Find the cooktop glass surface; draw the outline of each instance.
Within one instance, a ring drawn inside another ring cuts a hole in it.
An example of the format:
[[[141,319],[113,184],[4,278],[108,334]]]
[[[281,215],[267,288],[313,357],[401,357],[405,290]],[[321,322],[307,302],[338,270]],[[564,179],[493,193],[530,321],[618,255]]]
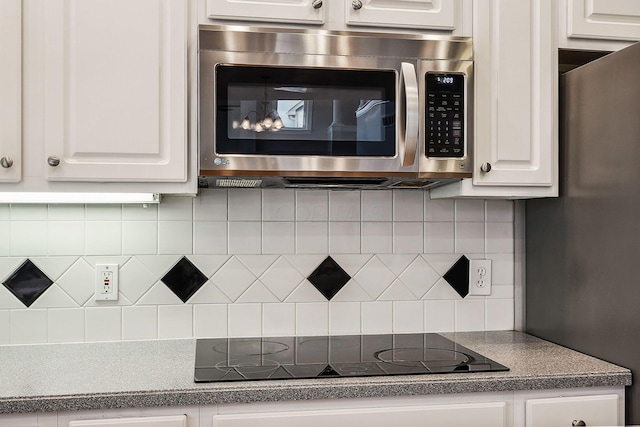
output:
[[[198,339],[196,347],[195,382],[216,382],[283,379],[326,378],[473,372],[508,371],[508,368],[438,334],[425,333],[421,334],[393,334],[371,335],[235,338]]]

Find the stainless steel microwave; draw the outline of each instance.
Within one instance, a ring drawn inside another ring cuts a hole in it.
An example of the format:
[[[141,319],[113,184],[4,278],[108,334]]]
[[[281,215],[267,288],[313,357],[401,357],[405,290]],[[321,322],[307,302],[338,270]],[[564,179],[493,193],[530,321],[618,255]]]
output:
[[[472,169],[473,85],[473,51],[471,38],[460,37],[237,27],[202,25],[199,29],[199,127],[200,185],[208,187],[298,187],[429,188],[452,180],[470,177]]]

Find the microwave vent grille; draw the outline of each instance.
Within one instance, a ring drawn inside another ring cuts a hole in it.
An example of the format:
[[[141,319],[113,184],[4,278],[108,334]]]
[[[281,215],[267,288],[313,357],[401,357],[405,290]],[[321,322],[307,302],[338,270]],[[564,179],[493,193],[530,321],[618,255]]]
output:
[[[216,179],[216,187],[242,188],[253,188],[260,187],[262,183],[262,179],[249,179],[227,178],[221,179]]]

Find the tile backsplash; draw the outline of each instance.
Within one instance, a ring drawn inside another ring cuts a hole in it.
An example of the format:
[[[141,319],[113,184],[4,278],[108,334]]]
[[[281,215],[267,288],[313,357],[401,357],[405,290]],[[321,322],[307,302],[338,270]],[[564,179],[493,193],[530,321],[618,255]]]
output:
[[[8,237],[0,248],[0,344],[77,342],[202,337],[502,330],[514,328],[514,205],[510,200],[430,200],[428,192],[409,190],[375,190],[361,191],[241,189],[237,190],[202,190],[198,198],[167,197],[158,205],[0,205],[0,233]],[[487,258],[493,261],[493,288],[490,297],[461,296],[444,277],[462,259]],[[95,301],[95,265],[104,263],[119,264],[119,300]]]

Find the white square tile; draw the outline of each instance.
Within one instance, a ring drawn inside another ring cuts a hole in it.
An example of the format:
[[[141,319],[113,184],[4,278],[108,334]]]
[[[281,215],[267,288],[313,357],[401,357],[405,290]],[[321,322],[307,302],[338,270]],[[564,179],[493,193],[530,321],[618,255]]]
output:
[[[296,335],[327,335],[329,330],[329,305],[325,302],[319,302],[315,303],[296,303]]]
[[[48,206],[45,204],[24,204],[26,205],[19,204],[15,204],[10,206],[10,219],[14,221],[46,221],[48,218]]]
[[[124,204],[122,207],[122,220],[129,221],[158,221],[158,204]]]
[[[75,308],[79,306],[73,299],[56,284],[54,283],[43,293],[37,299],[30,307],[32,309],[39,308],[37,309],[52,308]]]
[[[85,308],[85,340],[88,342],[111,341],[120,341],[122,338],[122,311],[121,307],[92,307],[90,308]]]
[[[399,254],[403,253],[416,254],[423,253],[424,247],[424,235],[423,222],[394,222],[393,227],[393,253]]]
[[[485,220],[485,204],[484,200],[474,199],[457,199],[455,202],[455,220],[459,222],[476,222]]]
[[[514,303],[513,299],[486,299],[485,303],[486,305],[486,330],[513,330],[515,325],[514,310]]]
[[[434,286],[441,276],[423,257],[416,257],[416,259],[408,266],[406,270],[399,275],[399,279],[413,292],[416,297],[421,298]]]
[[[295,304],[291,303],[265,303],[263,306],[263,325],[262,336],[291,336],[295,335],[296,329],[296,317]]]
[[[158,338],[162,339],[167,338],[189,338],[193,337],[193,306],[189,304],[183,305],[164,305],[158,307]]]
[[[11,219],[10,206],[9,204],[0,204],[0,221],[7,221]]]
[[[82,204],[75,205],[73,204],[61,204],[57,205],[53,204],[48,206],[48,221],[84,221],[85,217],[85,206]]]
[[[109,205],[103,204],[98,204],[94,205],[85,205],[85,219],[88,221],[120,221],[122,218],[122,205],[118,204],[113,204]]]
[[[228,315],[227,304],[193,304],[194,322],[194,336],[199,338],[206,337],[227,337]]]
[[[460,222],[455,224],[455,252],[463,254],[483,254],[485,249],[484,223],[482,222]]]
[[[158,277],[154,274],[143,264],[136,258],[132,258],[120,268],[119,275],[119,292],[123,295],[132,303],[136,303],[156,282]]]
[[[393,333],[417,333],[424,332],[424,305],[422,301],[393,301]]]
[[[284,301],[291,293],[295,289],[304,281],[305,277],[293,267],[289,261],[283,257],[279,257],[260,277],[260,279],[265,285],[280,301]]]
[[[193,218],[193,200],[191,197],[179,196],[164,196],[161,202],[158,206],[158,219],[161,221],[191,221]]]
[[[363,302],[361,306],[362,310],[362,334],[393,333],[393,305],[391,301],[376,301],[372,302]]]
[[[193,250],[193,221],[158,221],[158,254],[191,254]]]
[[[228,335],[231,337],[257,337],[261,336],[262,328],[262,304],[258,303],[249,303],[245,304],[232,304],[228,305]]]
[[[228,191],[228,221],[260,221],[262,217],[262,191],[258,189],[233,189]]]
[[[122,221],[122,254],[158,254],[158,223],[154,221]]]
[[[86,310],[80,308],[76,309],[52,309],[48,311],[48,343],[60,343],[85,342],[85,333],[84,326],[85,322],[84,315]]]
[[[329,334],[334,335],[359,334],[361,333],[361,304],[358,302],[329,302]]]
[[[262,222],[262,254],[291,254],[295,253],[295,226],[294,222]]]
[[[72,265],[78,261],[79,257],[77,256],[47,256],[45,257],[30,257],[28,258],[43,271],[51,280],[55,281],[59,279],[61,275],[69,269]]]
[[[85,255],[120,255],[122,252],[122,225],[120,221],[90,221],[85,223]]]
[[[455,249],[454,242],[455,230],[453,222],[434,222],[430,223],[424,223],[424,254],[437,254],[454,253]]]
[[[182,303],[182,300],[170,289],[162,282],[158,280],[137,302],[136,300],[135,305],[149,305],[153,306],[170,305],[178,305]]]
[[[22,310],[10,310],[10,340],[11,344],[29,344],[46,343],[48,330],[47,325],[47,310],[28,309]]]
[[[361,224],[358,222],[329,222],[329,253],[338,254],[338,253],[351,254],[356,254],[360,253],[361,237]]]
[[[509,299],[513,300],[515,293],[515,285],[498,285],[492,284],[491,291],[491,295],[485,298],[498,299]]]
[[[289,189],[266,189],[262,191],[262,221],[295,221],[295,190]]]
[[[424,220],[431,222],[450,222],[455,220],[455,201],[450,199],[431,199],[427,193],[425,196],[425,203]]]
[[[497,222],[495,223],[486,223],[486,253],[500,253],[502,254],[514,252],[514,230],[513,223],[507,222]]]
[[[486,257],[492,260],[492,285],[514,285],[515,282],[514,277],[514,273],[515,263],[513,254],[492,254]]]
[[[254,283],[257,277],[243,264],[235,257],[232,257],[229,261],[222,266],[211,278],[212,282],[233,302]]]
[[[455,301],[440,300],[436,301],[424,301],[425,329],[426,332],[455,332]]]
[[[10,344],[10,338],[11,340],[10,331],[10,310],[0,310],[0,325],[4,325],[4,327],[0,328],[0,345],[5,345]]]
[[[360,221],[361,217],[361,193],[358,191],[329,191],[329,221]]]
[[[468,300],[455,301],[456,306],[455,307],[456,314],[455,329],[456,332],[467,331],[481,331],[485,330],[485,303],[484,299],[466,299]]]
[[[366,190],[361,192],[361,198],[362,202],[361,206],[362,216],[362,221],[373,221],[377,222],[384,221],[390,221],[393,219],[392,212],[392,191],[384,190]]]
[[[228,223],[225,221],[196,221],[193,223],[194,231],[194,254],[227,254],[228,248]]]
[[[392,273],[380,259],[374,256],[370,260],[353,278],[373,299],[377,299],[392,283],[396,278],[395,274]]]
[[[0,235],[7,236],[11,236],[11,222],[7,221],[0,221]],[[0,246],[0,257],[7,257],[10,255],[11,243],[7,244],[6,242]]]
[[[511,200],[487,200],[485,205],[486,213],[486,222],[514,222],[514,202]]]
[[[226,221],[228,218],[228,190],[216,189],[200,189],[198,196],[193,200],[194,218],[197,221]]]
[[[393,221],[406,221],[415,222],[424,220],[424,193],[420,191],[410,190],[393,190]]]
[[[296,200],[296,221],[328,221],[328,192],[325,190],[296,190],[295,194]]]
[[[228,222],[228,254],[261,254],[262,248],[262,222],[237,222]]]
[[[392,222],[364,222],[360,225],[362,226],[361,235],[361,252],[364,254],[376,254],[391,253],[393,252],[392,235]]]
[[[154,339],[158,338],[158,307],[154,306],[127,306],[122,308],[122,340],[139,340]]]
[[[298,222],[296,225],[296,253],[301,254],[323,254],[328,252],[328,222]]]
[[[95,269],[82,259],[80,259],[70,267],[56,282],[69,296],[81,306],[85,304],[95,293]]]
[[[85,226],[83,221],[56,221],[54,222],[49,222],[47,228],[47,236],[48,254],[53,256],[60,255],[81,255],[85,253]]]
[[[34,256],[47,254],[47,222],[29,221],[12,221],[10,224],[10,254],[13,256]]]

